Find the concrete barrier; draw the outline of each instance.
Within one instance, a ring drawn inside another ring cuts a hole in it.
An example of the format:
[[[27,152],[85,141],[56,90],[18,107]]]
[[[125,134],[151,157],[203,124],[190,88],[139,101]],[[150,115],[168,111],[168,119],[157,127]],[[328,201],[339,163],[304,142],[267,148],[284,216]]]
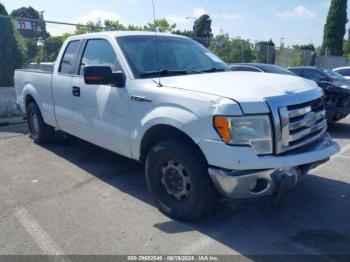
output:
[[[20,115],[20,113],[17,109],[16,104],[16,95],[14,87],[0,87],[0,117],[4,117],[15,116]]]

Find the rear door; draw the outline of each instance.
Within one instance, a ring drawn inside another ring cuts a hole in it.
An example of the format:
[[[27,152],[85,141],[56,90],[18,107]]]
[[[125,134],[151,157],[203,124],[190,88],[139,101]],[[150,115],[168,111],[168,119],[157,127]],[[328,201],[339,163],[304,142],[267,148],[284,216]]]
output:
[[[83,78],[84,70],[84,66],[91,65],[107,65],[111,67],[112,71],[124,71],[122,67],[116,51],[115,43],[106,38],[97,38],[84,41],[83,48],[79,57],[77,66],[78,74],[72,78],[72,85],[75,90],[79,90],[79,94],[74,102],[74,121],[77,126],[76,131],[78,136],[88,141],[123,155],[129,155],[130,151],[129,142],[128,107],[129,98],[127,84],[125,88],[120,88],[109,85],[86,85]]]
[[[74,40],[69,42],[68,42],[64,49],[61,61],[56,61],[60,64],[55,67],[52,80],[52,89],[55,107],[55,114],[57,123],[60,129],[69,133],[71,133],[74,129],[74,125],[72,119],[73,113],[73,109],[74,97],[72,93],[72,77],[74,74],[76,60],[82,41],[80,40]]]

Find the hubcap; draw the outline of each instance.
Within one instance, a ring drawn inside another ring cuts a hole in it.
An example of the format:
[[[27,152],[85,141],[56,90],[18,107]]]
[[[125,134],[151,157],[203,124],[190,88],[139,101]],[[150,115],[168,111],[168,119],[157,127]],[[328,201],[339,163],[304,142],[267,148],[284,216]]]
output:
[[[185,200],[189,197],[191,189],[190,179],[184,167],[180,164],[174,160],[170,160],[163,166],[162,170],[162,174],[161,181],[165,189],[168,194],[174,197],[178,200]]]
[[[39,131],[39,124],[38,119],[35,113],[33,112],[31,116],[31,123],[33,135],[37,135]]]

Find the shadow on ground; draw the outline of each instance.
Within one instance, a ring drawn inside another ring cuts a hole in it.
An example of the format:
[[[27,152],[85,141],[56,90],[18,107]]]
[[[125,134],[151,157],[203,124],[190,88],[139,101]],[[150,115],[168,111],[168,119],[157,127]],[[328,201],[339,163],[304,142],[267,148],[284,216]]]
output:
[[[271,254],[350,254],[350,187],[348,183],[317,176],[308,176],[300,185],[283,197],[279,207],[271,210],[271,201],[260,201],[256,203],[229,202],[224,204],[220,203],[210,216],[194,223],[184,223],[177,221],[172,221],[153,225],[158,229],[169,234],[174,234],[196,230],[221,243],[227,247],[247,256]],[[83,169],[99,179],[148,204],[154,205],[147,191],[144,175],[143,166],[133,161],[75,138],[59,136],[55,142],[44,148],[62,157]],[[255,260],[263,260],[265,258],[251,257]],[[320,261],[318,256],[316,261]]]

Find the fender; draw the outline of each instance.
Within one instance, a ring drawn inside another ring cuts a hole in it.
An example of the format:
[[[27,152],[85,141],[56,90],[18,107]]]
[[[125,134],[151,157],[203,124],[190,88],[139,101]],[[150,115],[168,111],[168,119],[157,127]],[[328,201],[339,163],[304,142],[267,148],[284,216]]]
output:
[[[167,105],[168,106],[160,106],[151,111],[144,115],[140,121],[136,121],[140,125],[132,127],[130,138],[130,147],[131,154],[133,158],[138,159],[140,155],[141,142],[146,132],[151,128],[158,125],[166,125],[171,126],[180,130],[192,138],[194,142],[198,144],[201,140],[200,135],[201,124],[197,122],[201,122],[199,117],[194,113],[184,108],[175,107]]]
[[[24,108],[23,112],[26,113],[26,104],[25,106],[27,95],[28,95],[32,96],[38,106],[41,112],[42,110],[42,106],[40,102],[38,93],[36,89],[34,87],[30,82],[27,82],[26,84],[25,82],[22,92],[23,110]]]

